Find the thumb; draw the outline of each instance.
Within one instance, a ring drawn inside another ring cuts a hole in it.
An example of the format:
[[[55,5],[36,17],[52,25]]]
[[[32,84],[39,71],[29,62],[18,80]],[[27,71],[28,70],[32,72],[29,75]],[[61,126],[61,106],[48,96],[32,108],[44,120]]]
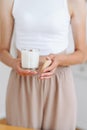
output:
[[[55,55],[53,54],[49,54],[46,58],[47,60],[51,60],[54,59]]]

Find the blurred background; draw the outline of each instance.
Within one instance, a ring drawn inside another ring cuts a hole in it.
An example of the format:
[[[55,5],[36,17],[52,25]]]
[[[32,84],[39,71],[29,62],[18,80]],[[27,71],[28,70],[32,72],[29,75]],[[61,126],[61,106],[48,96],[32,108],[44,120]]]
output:
[[[78,103],[78,111],[77,122],[77,126],[78,128],[82,128],[83,130],[87,130],[87,63],[80,65],[76,65],[72,67],[73,74],[75,82],[76,88],[77,97]],[[1,62],[0,64],[0,119],[4,118],[6,116],[5,109],[6,92],[7,86],[8,81],[10,72],[10,68],[9,68],[3,64]],[[69,43],[68,52],[72,52],[74,47],[72,35],[71,29],[70,28],[69,39]],[[13,55],[14,54],[14,50],[12,50]],[[86,6],[87,8],[87,4],[86,2]]]

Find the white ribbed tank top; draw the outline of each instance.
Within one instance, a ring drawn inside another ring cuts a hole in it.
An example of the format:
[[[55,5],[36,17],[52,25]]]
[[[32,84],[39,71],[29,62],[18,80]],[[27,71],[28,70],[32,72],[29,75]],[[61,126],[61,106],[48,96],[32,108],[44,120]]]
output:
[[[16,36],[16,47],[18,50],[25,49],[37,48],[40,49],[40,54],[42,55],[46,55],[52,53],[59,53],[65,50],[68,46],[68,34],[70,22],[70,18],[68,10],[67,0],[25,0],[14,0],[13,10],[12,12],[14,19],[15,23],[14,24]]]

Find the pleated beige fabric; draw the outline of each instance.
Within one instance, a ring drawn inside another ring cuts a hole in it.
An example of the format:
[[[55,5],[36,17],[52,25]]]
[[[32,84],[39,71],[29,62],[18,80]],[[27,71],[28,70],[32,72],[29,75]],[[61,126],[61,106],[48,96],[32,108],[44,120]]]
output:
[[[7,123],[11,125],[25,127],[30,128],[34,128],[46,130],[75,130],[76,122],[76,117],[77,105],[76,100],[75,87],[73,81],[72,73],[70,67],[59,67],[56,71],[54,75],[49,79],[45,79],[41,80],[38,79],[38,75],[32,76],[22,76],[18,75],[13,69],[11,72],[8,84],[7,94],[6,103],[6,111],[7,117],[6,115],[7,121]]]

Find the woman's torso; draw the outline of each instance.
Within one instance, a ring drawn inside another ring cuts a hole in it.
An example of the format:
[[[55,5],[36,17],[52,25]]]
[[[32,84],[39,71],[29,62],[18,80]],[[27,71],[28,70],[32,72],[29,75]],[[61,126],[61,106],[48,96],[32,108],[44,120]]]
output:
[[[14,0],[13,11],[12,13],[14,18],[15,24],[16,43],[16,47],[20,52],[22,48],[23,49],[39,48],[40,50],[40,54],[42,55],[46,55],[50,53],[59,53],[65,50],[68,46],[68,33],[70,22],[70,16],[69,16],[67,0],[43,0],[45,1],[37,0],[38,1],[32,0],[33,1],[27,0]]]

